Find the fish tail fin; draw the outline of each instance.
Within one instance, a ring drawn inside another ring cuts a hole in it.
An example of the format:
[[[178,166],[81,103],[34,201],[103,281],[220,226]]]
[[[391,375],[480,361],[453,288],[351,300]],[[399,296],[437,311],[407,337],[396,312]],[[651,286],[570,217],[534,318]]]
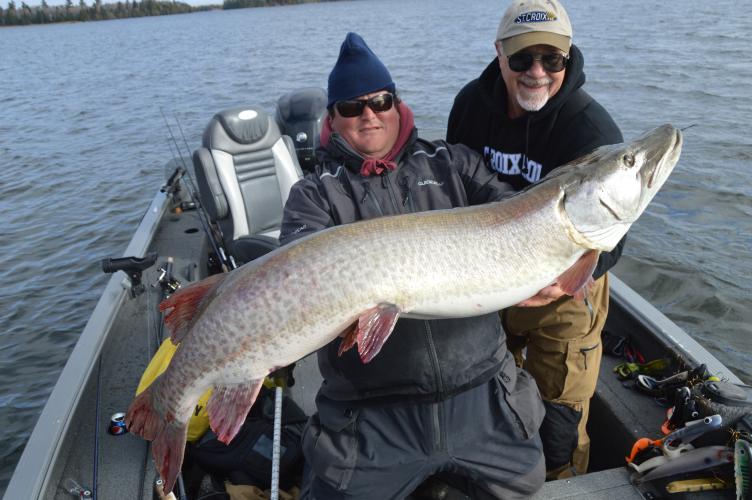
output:
[[[216,386],[207,404],[207,411],[212,429],[217,435],[218,440],[227,444],[233,439],[241,427],[263,384],[263,378],[243,384],[228,386]]]
[[[173,489],[182,465],[185,449],[187,434],[187,424],[183,424],[177,421],[173,421],[164,426],[162,430],[152,442],[152,456],[160,475],[164,482],[164,491],[166,495]]]
[[[187,423],[183,423],[173,418],[168,418],[158,409],[154,405],[153,391],[157,381],[137,395],[129,407],[125,418],[127,429],[132,433],[152,442],[152,453],[155,464],[164,482],[164,493],[169,493],[173,488],[182,464],[187,434]]]
[[[132,433],[142,437],[147,440],[154,440],[161,431],[165,424],[164,416],[153,406],[153,390],[154,384],[137,395],[130,405],[126,414],[125,421],[127,429]]]

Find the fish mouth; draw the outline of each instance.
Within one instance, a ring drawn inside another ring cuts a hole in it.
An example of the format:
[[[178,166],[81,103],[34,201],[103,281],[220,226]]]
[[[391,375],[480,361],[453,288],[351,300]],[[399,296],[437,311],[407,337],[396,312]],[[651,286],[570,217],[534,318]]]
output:
[[[605,197],[605,193],[601,193],[598,198],[600,205],[604,207],[618,222],[623,222],[622,217],[610,206],[609,201],[610,201],[606,195]]]
[[[647,175],[646,185],[647,189],[652,190],[659,176],[661,178],[659,182],[667,177],[668,173],[676,162],[682,146],[683,140],[682,135],[680,130],[672,127],[672,136],[670,139],[671,143],[653,165],[646,173]],[[648,161],[653,162],[652,158]],[[663,148],[657,148],[659,151]],[[658,175],[663,173],[667,175]]]

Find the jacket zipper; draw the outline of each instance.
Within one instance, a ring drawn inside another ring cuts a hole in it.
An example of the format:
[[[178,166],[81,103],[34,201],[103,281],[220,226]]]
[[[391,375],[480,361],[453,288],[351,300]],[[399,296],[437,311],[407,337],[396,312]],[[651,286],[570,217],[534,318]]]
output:
[[[415,212],[411,195],[409,184],[409,180],[407,176],[403,176],[405,177],[400,178],[399,183],[403,200],[402,201],[402,207],[408,206],[407,207],[410,212]]]
[[[583,356],[584,360],[584,367],[586,371],[588,369],[587,364],[588,353],[591,351],[595,350],[599,345],[600,344],[596,344],[592,346],[584,347],[580,348],[579,351]]]
[[[367,181],[363,183],[364,194],[361,200],[361,204],[365,203],[366,199],[370,199],[372,203],[379,215],[379,216],[383,216],[384,214],[375,196],[372,195],[370,185]]]
[[[388,193],[394,209],[399,215],[405,212],[400,208],[394,193],[393,188],[389,179],[390,171],[385,171],[381,176],[382,183],[382,187],[386,189]]]

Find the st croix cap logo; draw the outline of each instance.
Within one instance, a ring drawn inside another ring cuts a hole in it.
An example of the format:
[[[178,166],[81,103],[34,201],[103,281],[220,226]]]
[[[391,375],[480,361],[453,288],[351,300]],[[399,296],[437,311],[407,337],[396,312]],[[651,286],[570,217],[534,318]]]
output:
[[[520,14],[514,21],[515,24],[554,21],[558,19],[553,12],[541,11],[532,11]]]
[[[503,15],[497,33],[496,42],[500,42],[505,55],[509,56],[532,45],[550,45],[565,53],[569,53],[572,37],[572,28],[567,12],[558,0],[513,0]]]

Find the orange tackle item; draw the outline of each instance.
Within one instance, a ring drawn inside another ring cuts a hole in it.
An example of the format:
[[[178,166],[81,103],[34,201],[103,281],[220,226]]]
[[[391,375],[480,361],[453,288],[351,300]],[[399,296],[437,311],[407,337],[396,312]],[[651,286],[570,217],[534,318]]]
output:
[[[625,459],[628,464],[633,462],[633,461],[638,454],[652,447],[660,447],[663,443],[663,439],[653,440],[649,438],[640,438],[635,442],[633,446],[629,457],[625,457]]]

